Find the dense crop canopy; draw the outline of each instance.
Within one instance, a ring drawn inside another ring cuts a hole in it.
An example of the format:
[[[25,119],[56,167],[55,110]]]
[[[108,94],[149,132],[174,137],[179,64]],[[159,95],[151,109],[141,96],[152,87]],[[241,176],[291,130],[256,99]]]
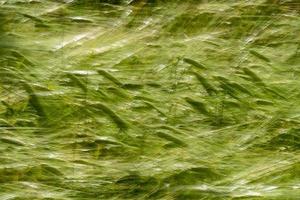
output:
[[[0,0],[0,200],[63,199],[139,199],[167,200],[234,199],[286,199],[295,200],[300,198],[300,4],[298,0],[254,0],[250,1],[214,0],[165,1],[161,0],[105,0]]]

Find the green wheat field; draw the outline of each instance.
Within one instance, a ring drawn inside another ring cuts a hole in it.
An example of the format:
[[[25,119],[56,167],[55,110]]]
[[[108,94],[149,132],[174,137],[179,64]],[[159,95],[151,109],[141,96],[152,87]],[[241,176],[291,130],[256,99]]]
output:
[[[0,0],[0,200],[216,200],[300,200],[300,0],[295,0]]]

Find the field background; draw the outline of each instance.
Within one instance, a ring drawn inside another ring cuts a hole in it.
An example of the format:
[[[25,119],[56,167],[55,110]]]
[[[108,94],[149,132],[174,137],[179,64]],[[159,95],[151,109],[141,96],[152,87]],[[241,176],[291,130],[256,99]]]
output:
[[[117,200],[121,199],[190,200],[206,199],[297,200],[300,195],[300,2],[296,0],[192,0],[180,1],[146,0],[134,1],[110,0],[0,0],[0,200],[75,200],[92,199]]]

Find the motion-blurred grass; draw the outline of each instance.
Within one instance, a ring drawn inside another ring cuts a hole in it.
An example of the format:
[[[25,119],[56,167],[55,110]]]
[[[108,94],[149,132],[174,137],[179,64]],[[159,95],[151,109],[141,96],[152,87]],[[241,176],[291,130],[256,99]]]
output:
[[[153,199],[157,200],[224,199],[286,199],[297,200],[300,195],[300,75],[300,3],[296,0],[260,0],[246,1],[224,0],[157,1],[153,0],[128,1],[94,0],[0,0],[0,156],[0,200],[67,199]]]

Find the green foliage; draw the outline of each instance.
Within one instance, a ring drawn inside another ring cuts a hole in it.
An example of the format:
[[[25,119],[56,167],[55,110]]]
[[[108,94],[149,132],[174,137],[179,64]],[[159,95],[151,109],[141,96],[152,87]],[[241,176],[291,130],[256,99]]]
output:
[[[0,199],[8,200],[25,199],[151,199],[155,200],[218,199],[251,199],[264,200],[299,199],[300,99],[299,57],[300,5],[298,1],[286,0],[255,0],[251,1],[209,0],[168,1],[164,0],[63,0],[0,0],[0,186]]]

